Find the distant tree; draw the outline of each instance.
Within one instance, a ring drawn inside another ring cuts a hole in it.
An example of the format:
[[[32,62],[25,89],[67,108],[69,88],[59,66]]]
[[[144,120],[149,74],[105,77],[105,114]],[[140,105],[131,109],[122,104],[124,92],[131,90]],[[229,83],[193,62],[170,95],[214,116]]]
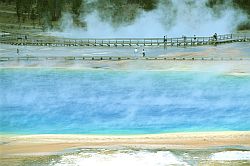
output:
[[[73,0],[71,1],[72,5],[72,13],[76,16],[78,17],[80,14],[81,10],[81,6],[83,2],[83,0]]]
[[[87,3],[83,0],[72,0],[71,3],[71,11],[73,15],[73,21],[76,26],[82,27],[86,27],[86,22],[84,22],[79,18],[81,14],[84,15],[85,13],[86,12],[82,9],[84,9],[84,4]]]
[[[250,29],[250,0],[234,0],[230,1],[229,6],[225,6],[224,3],[229,1],[225,0],[207,0],[206,5],[207,7],[211,8],[215,15],[216,16],[221,16],[222,12],[223,11],[228,7],[233,7],[241,10],[247,14],[248,19],[238,25],[238,30],[243,30]]]
[[[65,5],[65,0],[48,0],[48,4],[49,10],[51,17],[52,20],[50,21],[58,21],[62,14],[63,9]]]
[[[131,24],[136,18],[138,14],[140,8],[138,3],[128,3],[128,1],[126,0],[110,0],[106,1],[98,0],[95,5],[99,15],[100,19],[104,21],[110,22],[114,27],[118,27],[123,25],[126,24]]]
[[[49,0],[39,0],[37,1],[37,5],[38,23],[42,26],[43,30],[45,30],[50,27],[51,27],[52,24],[51,21],[52,20],[51,17],[49,5]]]
[[[11,4],[16,3],[17,0],[0,0],[0,2],[7,3],[7,4]]]
[[[30,19],[32,20],[33,28],[35,26],[35,22],[34,24],[36,17],[36,15],[34,7],[31,11]]]
[[[220,5],[224,4],[225,0],[207,0],[206,5],[207,6],[212,8],[217,6]]]
[[[41,0],[43,1],[39,0],[37,2],[37,6],[38,20],[39,24],[43,24],[41,22],[42,18],[44,21],[44,16],[45,18],[48,12],[48,0]]]
[[[22,13],[22,9],[20,8],[22,8],[22,4],[21,0],[16,0],[16,12],[19,25],[21,22]]]
[[[156,8],[157,8],[158,2],[158,0],[140,0],[139,3],[142,8],[146,11],[150,11]]]
[[[248,15],[250,18],[250,0],[233,0],[233,1],[234,6],[238,6],[237,7],[244,10]]]

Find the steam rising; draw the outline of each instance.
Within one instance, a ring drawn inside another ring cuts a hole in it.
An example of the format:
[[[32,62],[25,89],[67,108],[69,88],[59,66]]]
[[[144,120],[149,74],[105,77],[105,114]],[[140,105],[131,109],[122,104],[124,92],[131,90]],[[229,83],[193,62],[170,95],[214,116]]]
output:
[[[136,152],[136,151],[127,151],[123,152],[117,152],[109,154],[96,153],[94,153],[82,152],[77,155],[67,155],[63,156],[59,162],[54,164],[53,162],[49,165],[57,166],[76,165],[83,166],[87,165],[104,166],[114,166],[118,165],[123,166],[131,165],[142,166],[154,166],[177,165],[188,166],[189,164],[179,159],[172,153],[168,151],[159,152],[141,151]]]
[[[228,1],[216,8],[208,8],[206,5],[207,0],[201,0],[197,1],[191,0],[174,0],[170,1],[160,0],[157,9],[147,12],[140,9],[136,12],[136,20],[123,24],[116,24],[116,26],[109,21],[102,19],[98,10],[92,10],[86,16],[86,12],[81,14],[80,19],[82,22],[86,22],[87,27],[83,28],[75,27],[73,24],[73,16],[69,13],[65,13],[61,21],[61,26],[62,32],[51,32],[52,35],[59,36],[76,38],[93,37],[161,37],[165,35],[171,36],[192,35],[198,35],[202,36],[207,35],[211,35],[216,32],[216,33],[221,34],[230,33],[236,30],[236,26],[248,18],[241,10],[233,8],[230,1]]]
[[[5,69],[0,71],[1,73],[0,78],[1,82],[0,87],[1,94],[0,107],[1,112],[0,117],[1,119],[0,132],[29,133],[35,134],[40,133],[103,134],[131,134],[188,131],[249,130],[250,123],[248,119],[250,115],[249,111],[250,109],[249,97],[250,79],[248,75],[241,78],[230,76],[217,75],[216,73],[200,72],[176,72],[116,71],[97,70],[91,71],[77,70],[69,71],[57,69],[53,70],[47,69],[32,69],[14,70]]]
[[[224,152],[220,152],[214,153],[215,154],[211,155],[211,159],[213,160],[224,161],[242,160],[250,160],[250,152],[248,151],[228,151]]]

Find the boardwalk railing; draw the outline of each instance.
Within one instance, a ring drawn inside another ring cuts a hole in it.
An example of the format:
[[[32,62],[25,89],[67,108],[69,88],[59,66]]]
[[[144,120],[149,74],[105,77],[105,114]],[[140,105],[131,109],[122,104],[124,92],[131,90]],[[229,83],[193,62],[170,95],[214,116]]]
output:
[[[211,45],[230,42],[250,42],[250,34],[234,34],[218,35],[216,40],[214,37],[190,37],[168,38],[112,38],[95,38],[73,39],[62,39],[40,38],[36,38],[31,36],[23,35],[2,34],[0,37],[0,43],[6,44],[19,45],[26,45],[49,46],[105,46],[109,47],[114,46],[166,46],[164,47],[171,46],[190,46],[207,45]]]

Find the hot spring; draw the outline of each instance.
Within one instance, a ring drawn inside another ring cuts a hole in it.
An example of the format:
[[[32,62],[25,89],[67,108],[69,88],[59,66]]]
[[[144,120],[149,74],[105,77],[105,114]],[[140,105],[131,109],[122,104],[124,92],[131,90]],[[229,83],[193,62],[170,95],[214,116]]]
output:
[[[0,70],[0,102],[1,118],[0,133],[6,133],[29,134],[101,134],[137,134],[179,132],[216,131],[236,131],[250,130],[250,75],[238,76],[227,75],[215,72],[171,71],[134,71],[104,70],[100,69],[92,70],[77,69],[71,70],[67,69],[31,68],[16,69],[4,68]]]

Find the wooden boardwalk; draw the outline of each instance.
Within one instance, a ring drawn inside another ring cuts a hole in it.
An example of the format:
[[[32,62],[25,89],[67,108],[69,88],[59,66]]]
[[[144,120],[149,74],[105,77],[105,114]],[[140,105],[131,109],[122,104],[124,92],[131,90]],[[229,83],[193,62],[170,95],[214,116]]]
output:
[[[0,35],[0,43],[5,44],[18,45],[41,46],[54,46],[67,47],[71,46],[80,47],[119,47],[117,46],[123,47],[128,46],[126,47],[153,46],[174,47],[172,46],[181,47],[193,46],[208,45],[214,45],[223,43],[238,42],[250,42],[250,34],[234,34],[218,35],[217,40],[212,37],[190,37],[170,38],[166,38],[164,41],[164,38],[105,38],[107,39],[102,38],[98,38],[70,39],[62,39],[40,38],[35,38],[30,36],[22,35],[8,35]]]

